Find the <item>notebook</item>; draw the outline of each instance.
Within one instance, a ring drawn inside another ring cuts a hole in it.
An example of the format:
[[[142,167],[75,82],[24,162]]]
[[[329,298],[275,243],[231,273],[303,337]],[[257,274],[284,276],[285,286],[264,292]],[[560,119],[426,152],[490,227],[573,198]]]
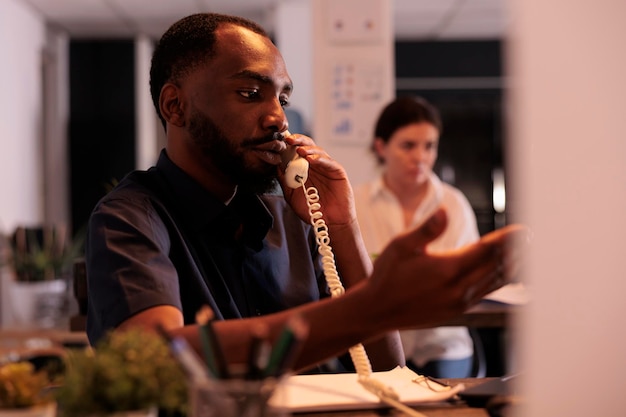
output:
[[[383,408],[390,408],[387,404],[381,402],[377,396],[369,392],[359,383],[357,373],[343,373],[341,374],[297,375],[288,378],[274,394],[270,400],[270,405],[274,408],[287,410],[293,413],[306,412]],[[426,403],[441,402],[452,398],[465,388],[462,384],[452,387],[446,386],[430,380],[425,383],[424,378],[406,367],[397,367],[391,371],[379,372],[374,372],[372,376],[394,390],[399,395],[399,401],[408,406]]]

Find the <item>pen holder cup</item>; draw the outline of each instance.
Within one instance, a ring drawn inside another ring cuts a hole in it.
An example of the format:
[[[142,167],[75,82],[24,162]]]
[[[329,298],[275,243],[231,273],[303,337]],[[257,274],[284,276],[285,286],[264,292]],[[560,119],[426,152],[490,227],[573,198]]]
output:
[[[258,380],[233,379],[215,380],[205,383],[192,385],[190,395],[190,417],[290,417],[289,412],[270,406],[270,398],[280,395],[281,391],[278,387],[278,380],[273,378]]]

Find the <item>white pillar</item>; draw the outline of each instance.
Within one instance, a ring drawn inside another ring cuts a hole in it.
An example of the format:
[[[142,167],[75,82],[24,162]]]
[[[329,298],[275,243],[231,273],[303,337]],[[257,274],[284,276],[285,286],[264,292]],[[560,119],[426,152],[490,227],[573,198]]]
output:
[[[313,97],[314,93],[312,64],[313,58],[311,0],[282,0],[277,3],[275,11],[274,28],[275,41],[285,61],[289,73],[294,85],[294,91],[290,100],[289,108],[299,112],[303,117],[305,132],[310,132],[312,128],[313,114]],[[304,133],[298,132],[292,130],[292,133]]]
[[[47,42],[43,56],[43,74],[44,80],[42,101],[44,110],[43,131],[43,144],[42,148],[45,174],[43,179],[44,183],[44,219],[46,223],[70,225],[69,192],[69,177],[70,163],[68,150],[69,102],[69,37],[64,33],[49,29],[46,36]]]
[[[43,124],[42,103],[42,53],[45,43],[45,25],[44,20],[21,2],[14,0],[1,0],[0,5],[0,55],[3,61],[0,70],[0,161],[0,233],[11,233],[18,224],[39,224],[44,218],[42,183],[43,168],[42,135]],[[7,275],[4,269],[0,267],[0,327],[8,324],[10,303],[7,292]]]
[[[623,42],[626,37],[626,2],[619,0],[580,1],[558,0],[511,0],[513,25],[509,46],[511,90],[510,118],[513,128],[509,159],[515,166],[514,174],[521,217],[535,232],[527,275],[534,298],[521,322],[522,328],[518,336],[524,376],[522,387],[527,406],[519,416],[624,416],[623,382],[626,371],[626,340],[624,329],[626,282],[626,139],[625,135],[626,53]]]
[[[149,86],[151,58],[154,47],[152,39],[145,35],[136,36],[135,43],[135,92],[136,114],[136,169],[146,169],[155,164],[158,156],[159,148],[157,141],[157,116],[152,101]]]
[[[375,160],[368,150],[373,136],[373,126],[383,106],[391,100],[395,93],[395,74],[393,20],[393,2],[386,0],[315,0],[313,4],[313,63],[315,92],[313,133],[317,142],[345,167],[354,185],[375,177]]]
[[[0,68],[0,142],[2,150],[0,154],[0,172],[2,176],[0,183],[0,230],[7,231],[13,230],[18,223],[40,223],[43,219],[43,203],[42,180],[43,170],[42,133],[43,122],[42,91],[42,53],[45,43],[45,25],[43,19],[22,3],[16,0],[2,0],[0,4],[0,54],[2,61]]]

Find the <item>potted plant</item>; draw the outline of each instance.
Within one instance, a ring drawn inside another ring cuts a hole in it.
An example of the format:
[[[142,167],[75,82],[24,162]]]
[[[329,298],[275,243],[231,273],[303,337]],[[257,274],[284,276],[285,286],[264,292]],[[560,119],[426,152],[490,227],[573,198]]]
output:
[[[56,327],[58,321],[68,307],[69,298],[67,292],[72,262],[81,255],[83,241],[81,233],[73,240],[68,238],[65,226],[54,225],[38,227],[17,227],[15,231],[9,238],[5,240],[3,253],[0,257],[0,265],[7,266],[13,278],[10,286],[11,298],[14,302],[12,306],[13,318],[17,325],[34,325],[38,327]]]
[[[136,412],[147,414],[158,409],[168,413],[185,413],[187,405],[187,386],[186,377],[180,365],[172,355],[165,341],[156,333],[138,329],[111,333],[92,349],[69,352],[66,358],[66,371],[61,386],[56,393],[60,416],[69,417],[124,415]]]
[[[59,225],[48,225],[39,227],[28,227],[18,226],[11,237],[11,244],[9,260],[14,270],[17,282],[34,282],[49,281],[61,278],[69,273],[72,261],[81,254],[83,240],[80,233],[73,240],[68,236],[67,227]]]
[[[43,370],[37,371],[32,363],[27,361],[20,361],[18,362],[10,362],[0,366],[0,416],[23,417],[54,417],[56,408],[54,397],[48,389],[51,384],[50,376]]]

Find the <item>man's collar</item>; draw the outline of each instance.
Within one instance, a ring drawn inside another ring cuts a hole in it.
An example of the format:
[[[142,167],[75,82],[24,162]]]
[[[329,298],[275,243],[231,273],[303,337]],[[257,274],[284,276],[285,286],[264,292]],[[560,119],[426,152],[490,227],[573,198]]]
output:
[[[174,195],[176,209],[183,217],[187,223],[201,229],[211,226],[229,211],[235,211],[241,218],[245,226],[244,239],[250,243],[262,240],[272,225],[273,219],[269,211],[258,196],[241,192],[237,192],[229,202],[229,207],[202,186],[170,160],[164,149],[159,157],[156,167],[168,184]]]

